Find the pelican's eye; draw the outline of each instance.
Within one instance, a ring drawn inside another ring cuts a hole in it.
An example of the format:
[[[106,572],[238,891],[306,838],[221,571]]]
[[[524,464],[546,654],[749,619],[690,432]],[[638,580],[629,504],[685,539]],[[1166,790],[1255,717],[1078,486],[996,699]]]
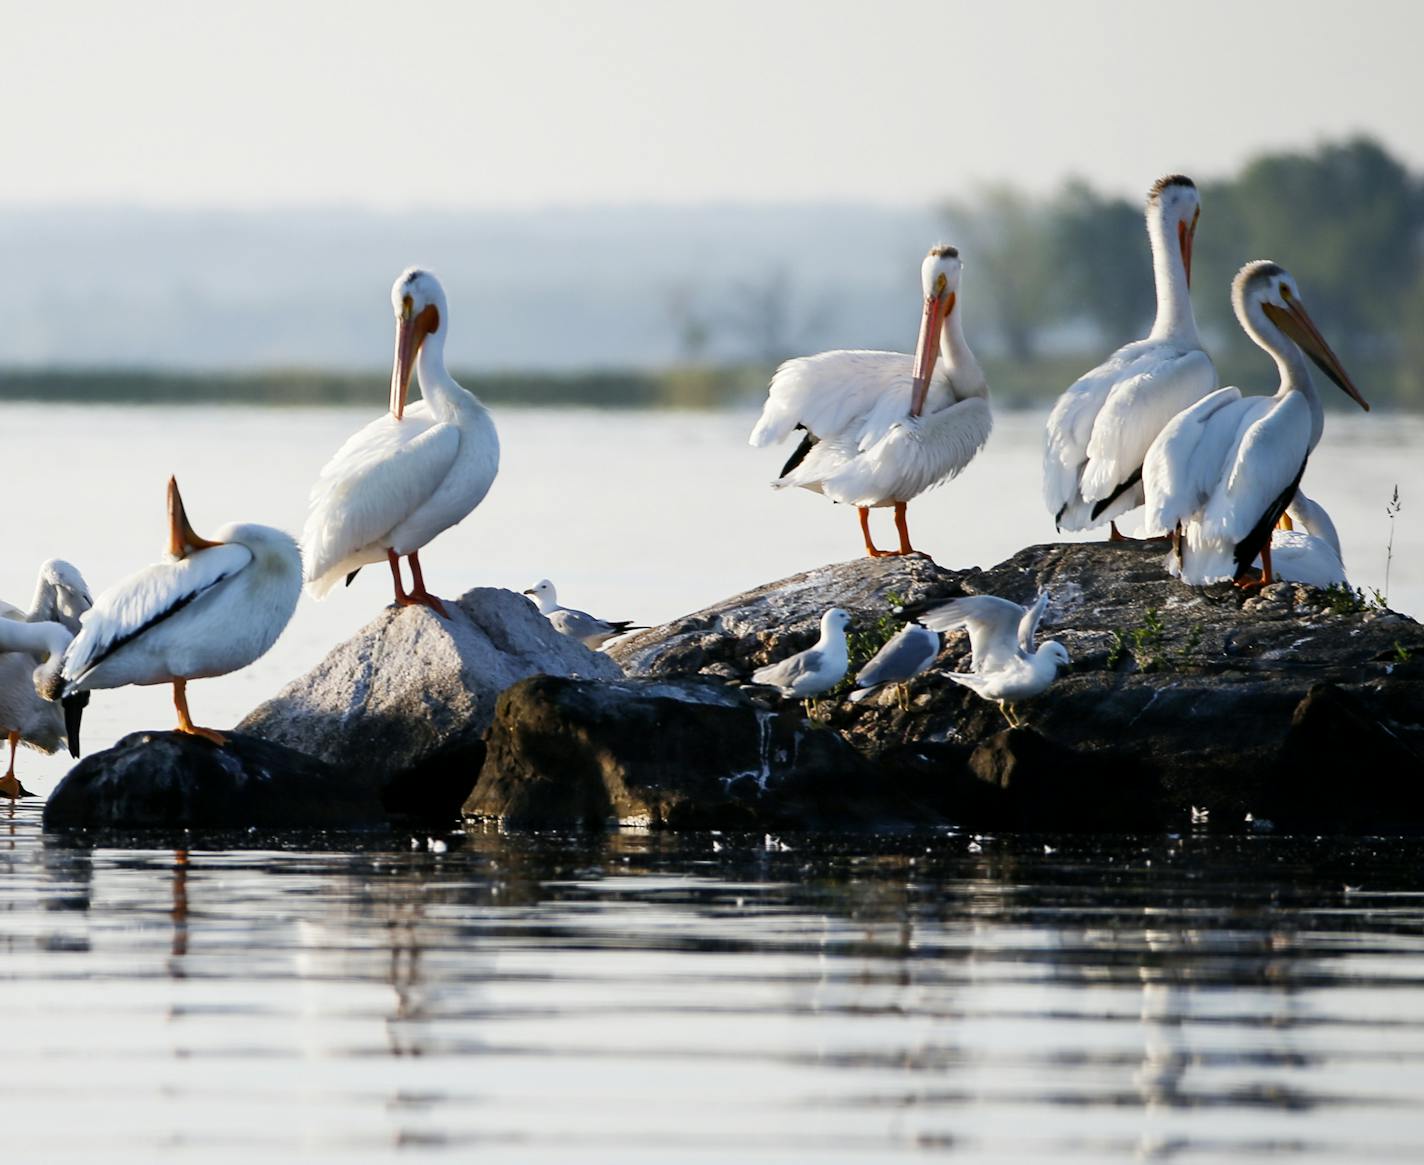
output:
[[[400,318],[404,321],[408,321],[412,318],[413,312],[413,301],[410,295],[405,295],[402,300]]]
[[[944,295],[947,287],[947,276],[942,272],[938,274],[935,285],[935,295],[939,297]]]

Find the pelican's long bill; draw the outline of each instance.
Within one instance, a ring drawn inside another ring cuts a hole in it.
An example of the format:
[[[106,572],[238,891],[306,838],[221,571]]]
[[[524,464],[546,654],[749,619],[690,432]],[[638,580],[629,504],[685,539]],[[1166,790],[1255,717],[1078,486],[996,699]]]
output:
[[[433,306],[428,306],[418,315],[413,315],[411,299],[407,297],[403,303],[403,310],[397,322],[395,352],[390,393],[390,411],[398,420],[402,418],[410,380],[421,346],[425,339],[438,325],[438,314]]]
[[[175,477],[170,476],[167,488],[167,501],[169,525],[168,555],[174,559],[182,559],[197,550],[217,546],[222,544],[198,536],[189,523],[183,501]]]
[[[945,318],[954,310],[956,295],[953,291],[925,297],[923,316],[912,373],[912,397],[909,415],[916,417],[921,415],[925,402],[929,384],[940,349],[941,329]]]
[[[1184,221],[1179,222],[1178,227],[1179,245],[1188,289],[1191,285],[1192,257],[1195,232],[1200,215],[1199,207],[1189,225]]]
[[[1286,298],[1285,310],[1270,302],[1262,305],[1267,316],[1339,387],[1365,410],[1369,412],[1370,406],[1360,393],[1298,299],[1292,296]]]

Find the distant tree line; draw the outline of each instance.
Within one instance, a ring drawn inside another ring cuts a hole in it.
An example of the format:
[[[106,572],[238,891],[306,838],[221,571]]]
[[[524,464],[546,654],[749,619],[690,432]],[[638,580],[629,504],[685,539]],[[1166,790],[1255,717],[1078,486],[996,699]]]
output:
[[[1417,408],[1424,407],[1424,182],[1376,141],[1362,137],[1304,152],[1269,153],[1252,159],[1233,178],[1199,181],[1203,209],[1193,251],[1193,300],[1200,327],[1225,381],[1243,379],[1248,389],[1270,378],[1262,357],[1234,320],[1229,297],[1230,279],[1245,261],[1274,258],[1295,275],[1315,319],[1368,396]],[[1081,350],[1085,362],[1144,332],[1156,307],[1141,202],[1104,195],[1082,180],[1071,180],[1051,196],[1037,199],[1009,186],[988,187],[972,198],[947,202],[942,211],[951,236],[966,256],[966,297],[974,295],[974,323],[987,328],[1002,357],[1028,365],[1049,351]],[[1154,174],[1143,176],[1144,193]]]

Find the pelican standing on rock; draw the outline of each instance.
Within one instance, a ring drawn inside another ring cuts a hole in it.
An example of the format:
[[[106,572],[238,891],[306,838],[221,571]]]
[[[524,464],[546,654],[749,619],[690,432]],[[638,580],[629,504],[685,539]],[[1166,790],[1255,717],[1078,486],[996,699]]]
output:
[[[21,742],[46,754],[55,752],[66,739],[65,709],[45,694],[52,686],[65,649],[73,637],[69,629],[58,621],[37,621],[0,617],[0,730],[7,738],[9,746],[9,766],[0,780],[0,795],[12,800],[33,795],[19,781],[15,772],[16,749]],[[77,757],[77,741],[70,747]]]
[[[1056,641],[1047,641],[1035,651],[1033,645],[1037,626],[1049,602],[1049,592],[1043,591],[1030,609],[991,594],[964,597],[929,611],[920,619],[927,627],[941,631],[964,628],[969,634],[972,671],[968,673],[945,672],[950,679],[997,703],[1011,727],[1018,727],[1020,722],[1012,710],[1012,703],[1037,695],[1049,687],[1061,669],[1070,663],[1066,648]]]
[[[992,427],[987,381],[964,338],[957,303],[961,266],[958,250],[950,245],[932,248],[922,265],[923,317],[915,356],[883,351],[839,350],[787,361],[774,374],[767,401],[749,442],[758,448],[783,441],[793,430],[805,430],[804,438],[783,467],[775,487],[800,486],[857,508],[867,553],[874,557],[915,553],[905,520],[908,501],[960,473],[986,443]],[[898,551],[877,550],[869,529],[869,509],[893,507],[899,539]]]
[[[1275,395],[1244,397],[1238,387],[1220,388],[1175,418],[1153,443],[1144,468],[1147,532],[1173,535],[1173,553],[1168,565],[1174,575],[1194,586],[1229,579],[1247,590],[1272,582],[1271,532],[1296,494],[1310,454],[1323,434],[1324,410],[1303,355],[1315,362],[1329,378],[1364,409],[1369,407],[1308,315],[1293,277],[1275,262],[1260,260],[1244,265],[1232,283],[1233,308],[1244,330],[1277,364],[1281,383]],[[1258,577],[1250,569],[1258,554],[1263,563]]]
[[[605,621],[580,610],[568,608],[559,604],[554,584],[549,579],[544,579],[522,593],[532,597],[539,610],[559,633],[578,641],[591,650],[596,650],[609,640],[633,630],[647,629],[627,621]]]
[[[1045,432],[1043,498],[1058,530],[1081,531],[1109,522],[1113,541],[1120,538],[1114,519],[1143,504],[1142,463],[1153,440],[1174,416],[1210,392],[1217,384],[1215,368],[1200,341],[1190,299],[1191,256],[1201,203],[1194,182],[1185,176],[1173,175],[1159,179],[1149,193],[1145,214],[1152,255],[1157,301],[1156,320],[1147,338],[1123,346],[1072,385],[1055,403]]]
[[[226,674],[251,664],[273,645],[292,615],[302,588],[301,556],[293,538],[278,529],[256,524],[231,524],[220,529],[215,540],[200,538],[190,526],[176,481],[168,479],[169,534],[166,559],[136,573],[99,595],[65,654],[57,686],[66,698],[91,690],[172,682],[179,732],[201,736],[221,746],[227,741],[221,733],[192,724],[186,700],[187,681]],[[71,745],[77,744],[77,725],[71,725]]]
[[[365,426],[350,438],[327,463],[313,489],[302,541],[308,588],[314,597],[321,598],[340,580],[350,581],[363,566],[384,560],[391,566],[397,605],[423,604],[446,617],[445,605],[425,588],[418,551],[435,537],[464,518],[484,499],[499,469],[499,440],[490,412],[448,374],[444,353],[450,318],[443,288],[433,274],[413,267],[402,273],[391,290],[397,328],[389,414]],[[406,408],[411,370],[416,371],[423,400]],[[412,588],[405,591],[398,562],[403,555],[410,563]]]

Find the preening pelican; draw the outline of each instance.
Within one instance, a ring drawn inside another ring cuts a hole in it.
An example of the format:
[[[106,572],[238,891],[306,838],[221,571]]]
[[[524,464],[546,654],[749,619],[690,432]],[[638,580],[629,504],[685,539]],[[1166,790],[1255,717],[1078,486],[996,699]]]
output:
[[[956,247],[933,247],[922,264],[923,316],[916,355],[858,350],[833,351],[788,361],[778,369],[749,444],[759,447],[783,441],[796,428],[806,434],[783,468],[775,487],[800,486],[857,508],[867,553],[872,556],[914,553],[906,523],[906,505],[911,499],[961,472],[987,441],[992,425],[987,382],[965,340],[956,301],[962,265]],[[875,547],[869,528],[869,508],[893,507],[900,549],[882,552]]]
[[[0,619],[0,730],[6,735],[9,746],[9,766],[0,781],[0,795],[13,799],[33,795],[21,785],[15,773],[16,749],[21,742],[44,753],[53,753],[66,739],[65,711],[59,703],[47,697],[59,668],[62,655],[73,636],[66,626],[54,621],[34,621],[5,617]]]
[[[532,597],[541,614],[545,616],[559,633],[577,640],[591,650],[596,650],[609,640],[633,630],[647,629],[627,621],[605,621],[580,610],[568,608],[559,604],[554,584],[549,579],[544,579],[522,593]]]
[[[450,317],[443,288],[433,274],[413,267],[399,276],[391,291],[397,326],[389,414],[363,427],[345,443],[323,469],[313,489],[302,541],[308,588],[319,599],[343,578],[349,583],[362,566],[384,560],[391,566],[397,605],[423,604],[446,616],[444,605],[426,589],[417,552],[436,536],[465,518],[485,497],[499,469],[499,443],[493,420],[483,405],[448,374],[444,353]],[[405,407],[412,368],[417,375],[423,400]],[[404,590],[398,561],[403,555],[410,561],[412,590]]]
[[[805,699],[825,693],[839,684],[848,670],[849,658],[846,631],[851,621],[849,613],[838,607],[829,609],[822,615],[819,638],[813,646],[778,662],[764,666],[753,673],[752,683],[778,688],[783,696]]]
[[[1220,388],[1175,418],[1152,445],[1144,467],[1147,532],[1173,534],[1172,573],[1195,586],[1230,578],[1244,588],[1263,586],[1272,580],[1271,531],[1295,496],[1309,456],[1323,434],[1324,412],[1302,352],[1363,408],[1369,408],[1308,315],[1292,276],[1276,263],[1262,260],[1246,264],[1232,282],[1233,307],[1244,331],[1278,364],[1281,385],[1274,396],[1244,397],[1237,387]],[[1258,553],[1262,558],[1261,576],[1253,578],[1250,568]]]
[[[1271,539],[1272,564],[1277,578],[1323,589],[1333,586],[1348,586],[1338,535],[1333,522],[1324,508],[1298,489]],[[1262,565],[1259,557],[1253,565],[1259,569]]]
[[[1119,538],[1114,519],[1143,504],[1142,466],[1150,443],[1176,414],[1216,387],[1216,372],[1200,341],[1190,299],[1191,255],[1201,205],[1195,185],[1188,177],[1173,175],[1158,180],[1149,192],[1145,214],[1152,254],[1157,300],[1157,316],[1149,336],[1118,349],[1106,361],[1079,379],[1060,397],[1050,415],[1045,433],[1043,495],[1058,530],[1081,531],[1110,522],[1112,539]]]
[[[1035,651],[1033,644],[1037,625],[1050,599],[1044,590],[1030,609],[993,595],[967,596],[929,611],[920,620],[931,629],[945,631],[962,628],[968,632],[971,652],[971,673],[946,672],[949,678],[984,698],[995,701],[1011,726],[1016,727],[1020,724],[1010,705],[1043,692],[1070,661],[1066,648],[1056,641],[1047,641]]]
[[[231,524],[219,530],[214,541],[199,537],[190,526],[176,481],[168,479],[169,534],[166,559],[141,570],[99,595],[63,658],[61,673],[65,698],[88,690],[172,682],[180,732],[200,735],[222,746],[224,735],[193,724],[186,704],[187,681],[226,674],[251,664],[273,645],[294,611],[302,586],[301,557],[293,538],[281,531],[258,524]]]
[[[41,565],[29,610],[24,610],[0,600],[0,618],[21,619],[32,623],[48,621],[62,623],[72,634],[78,631],[81,617],[92,605],[92,597],[86,582],[78,569],[68,562],[60,559],[50,559]]]

